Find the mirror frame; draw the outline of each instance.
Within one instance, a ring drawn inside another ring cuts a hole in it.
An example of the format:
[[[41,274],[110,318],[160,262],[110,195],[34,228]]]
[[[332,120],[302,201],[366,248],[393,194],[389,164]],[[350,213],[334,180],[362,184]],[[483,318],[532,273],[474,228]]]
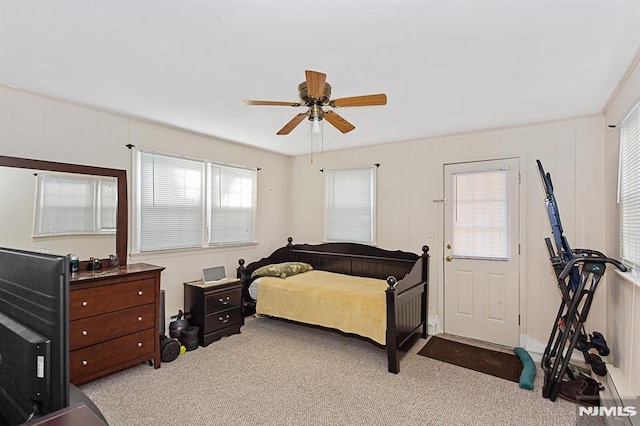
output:
[[[118,198],[116,227],[116,254],[118,257],[121,265],[126,265],[127,261],[128,212],[127,183],[126,170],[114,169],[99,167],[73,164],[30,159],[0,155],[0,166],[48,171],[113,177],[117,178],[117,194]]]

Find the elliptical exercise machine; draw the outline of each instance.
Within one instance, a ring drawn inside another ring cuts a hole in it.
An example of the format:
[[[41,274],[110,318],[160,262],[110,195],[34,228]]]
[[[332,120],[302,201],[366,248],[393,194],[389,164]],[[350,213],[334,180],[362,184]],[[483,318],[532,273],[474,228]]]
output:
[[[606,365],[599,356],[607,356],[610,352],[603,335],[598,332],[587,334],[584,327],[598,284],[605,272],[607,264],[611,264],[623,272],[627,270],[623,264],[595,250],[583,249],[571,249],[564,235],[550,174],[545,172],[541,163],[537,160],[539,170],[545,191],[545,201],[555,244],[555,250],[550,238],[544,238],[562,297],[560,305],[548,343],[543,354],[541,365],[544,373],[543,397],[555,401],[558,395],[566,399],[587,405],[599,405],[599,391],[603,389],[600,383],[590,377],[575,371],[569,364],[574,349],[581,351],[586,363],[590,365],[593,372],[601,376],[606,375]],[[599,354],[592,353],[590,349],[595,349]]]

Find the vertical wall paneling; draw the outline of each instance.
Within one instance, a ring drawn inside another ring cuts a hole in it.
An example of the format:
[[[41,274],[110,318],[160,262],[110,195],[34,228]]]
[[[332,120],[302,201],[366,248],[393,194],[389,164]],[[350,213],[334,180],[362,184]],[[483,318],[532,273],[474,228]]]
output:
[[[609,272],[607,276],[607,302],[606,317],[608,342],[611,347],[612,354],[609,358],[610,364],[609,369],[615,379],[615,385],[619,392],[623,390],[629,395],[640,395],[640,332],[640,282],[637,276],[627,280],[617,273]],[[619,255],[619,232],[618,211],[616,200],[619,146],[619,129],[606,127],[604,133],[606,141],[604,156],[605,178],[604,198],[606,207],[606,223],[603,224],[607,231],[606,252],[613,256]],[[611,124],[617,126],[640,99],[640,66],[637,60],[614,96],[608,104],[605,112],[605,126]]]
[[[129,262],[146,262],[163,266],[162,287],[165,291],[167,316],[177,313],[178,309],[183,309],[183,282],[199,279],[203,268],[218,265],[225,265],[229,274],[233,276],[239,257],[249,260],[262,258],[286,243],[286,238],[289,234],[291,165],[289,157],[160,124],[15,89],[0,85],[0,155],[6,155],[114,168],[127,170],[130,214],[133,206],[131,151],[124,146],[129,143],[146,148],[191,157],[250,167],[261,167],[258,177],[259,190],[255,245],[161,253],[132,255]],[[131,213],[129,219],[129,253],[133,252],[131,233],[136,232]],[[33,217],[30,210],[24,217]]]
[[[326,153],[316,157],[316,163],[310,166],[307,155],[292,158],[292,175],[297,177],[292,184],[292,235],[298,240],[314,243],[323,239],[318,226],[323,220],[324,180],[318,169],[360,165],[366,161],[383,163],[379,170],[377,202],[378,244],[384,248],[409,250],[419,253],[422,244],[431,246],[432,261],[429,315],[431,320],[441,319],[443,312],[443,265],[442,204],[432,202],[443,198],[443,166],[448,163],[505,158],[519,158],[522,176],[520,220],[521,254],[520,281],[521,343],[529,346],[534,352],[543,350],[559,305],[560,297],[543,238],[551,235],[549,221],[544,204],[544,194],[535,162],[539,157],[558,182],[557,191],[563,223],[571,241],[575,239],[577,216],[583,207],[576,208],[576,189],[586,193],[587,179],[576,180],[576,156],[578,150],[596,150],[596,154],[584,157],[591,161],[603,151],[604,136],[593,131],[603,123],[601,115],[502,129],[359,148]],[[604,207],[600,200],[588,196],[584,207],[590,209],[590,217],[604,219]],[[604,229],[600,227],[584,236],[584,245],[597,245],[604,240]]]

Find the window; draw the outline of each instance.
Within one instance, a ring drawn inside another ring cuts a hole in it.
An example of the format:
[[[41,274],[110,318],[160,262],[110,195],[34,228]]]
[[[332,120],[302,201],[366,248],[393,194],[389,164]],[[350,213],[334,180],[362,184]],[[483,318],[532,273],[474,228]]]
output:
[[[622,261],[629,266],[634,268],[640,265],[640,104],[637,104],[622,122],[620,129],[619,187],[618,192],[618,198],[620,217],[620,253]]]
[[[203,161],[139,151],[138,160],[138,189],[137,193],[138,221],[138,247],[141,252],[174,249],[202,247],[206,245],[216,245],[252,242],[254,238],[254,223],[256,171],[247,169],[218,165]]]
[[[117,200],[117,182],[115,178],[99,178],[88,176],[72,176],[64,174],[38,174],[38,196],[36,206],[35,224],[34,228],[36,236],[53,235],[98,233],[114,233],[116,228]]]
[[[375,182],[374,167],[369,168],[363,168],[332,170],[326,171],[326,199],[325,210],[326,214],[325,237],[327,241],[346,241],[368,243],[374,242]]]
[[[508,227],[508,170],[492,170],[486,171],[453,174],[452,213],[452,255],[456,257],[504,260],[508,259],[509,242]]]
[[[210,245],[244,242],[253,240],[255,177],[255,171],[244,169],[210,164],[209,178],[210,198],[210,209],[208,241]]]

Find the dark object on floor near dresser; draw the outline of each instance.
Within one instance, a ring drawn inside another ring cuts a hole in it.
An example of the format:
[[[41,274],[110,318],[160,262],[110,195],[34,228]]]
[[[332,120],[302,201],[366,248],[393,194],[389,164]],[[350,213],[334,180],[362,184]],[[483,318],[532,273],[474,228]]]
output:
[[[161,358],[162,362],[171,362],[175,360],[179,356],[180,352],[180,342],[174,338],[170,338],[163,334],[160,337],[160,348]]]
[[[429,259],[428,246],[422,246],[422,255],[398,250],[392,251],[357,243],[330,243],[314,245],[304,244],[293,244],[290,236],[287,245],[274,251],[270,256],[246,265],[243,259],[239,259],[238,276],[242,281],[243,296],[245,300],[244,315],[255,313],[255,305],[249,295],[248,289],[253,279],[251,275],[257,269],[267,265],[288,262],[304,262],[310,264],[314,269],[342,274],[386,280],[388,285],[386,292],[386,347],[389,372],[399,373],[400,352],[406,352],[419,337],[427,338]]]
[[[189,326],[182,330],[181,329],[181,334],[180,341],[187,351],[189,351],[197,349],[199,345],[199,327],[195,326]]]

